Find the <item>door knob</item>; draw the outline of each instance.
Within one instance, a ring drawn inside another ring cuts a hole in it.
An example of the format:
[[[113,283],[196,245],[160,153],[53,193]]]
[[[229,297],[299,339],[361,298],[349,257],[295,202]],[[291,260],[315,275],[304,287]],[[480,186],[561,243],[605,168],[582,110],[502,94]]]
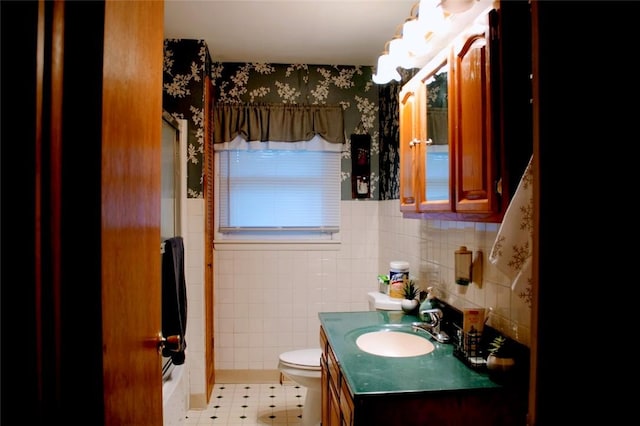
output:
[[[174,352],[179,352],[181,349],[181,339],[179,335],[172,335],[165,338],[162,334],[159,334],[158,347],[158,352],[162,352],[163,349],[167,349]]]

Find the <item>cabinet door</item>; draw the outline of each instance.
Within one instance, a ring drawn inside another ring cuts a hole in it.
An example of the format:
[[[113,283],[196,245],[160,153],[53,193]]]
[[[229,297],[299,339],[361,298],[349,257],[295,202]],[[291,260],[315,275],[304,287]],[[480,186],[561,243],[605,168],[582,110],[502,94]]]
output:
[[[420,186],[423,181],[423,170],[419,163],[423,157],[422,150],[422,144],[420,144],[419,129],[416,123],[419,119],[419,112],[421,108],[419,106],[419,94],[420,86],[409,87],[407,83],[400,93],[400,106],[399,111],[400,119],[399,123],[400,165],[400,210],[403,212],[416,212],[419,201],[419,195],[421,192]]]
[[[514,188],[513,183],[522,172],[531,152],[530,82],[522,80],[530,74],[527,60],[530,44],[522,34],[510,32],[509,49],[505,50],[505,44],[499,26],[500,11],[494,9],[477,19],[410,80],[402,89],[400,99],[400,208],[404,217],[482,222],[500,222]],[[447,130],[442,133],[443,123],[447,124]],[[434,101],[439,93],[443,99]]]
[[[323,426],[340,426],[341,418],[340,414],[339,385],[341,378],[338,364],[332,349],[328,342],[324,329],[320,327],[320,344],[323,351],[321,358],[321,384],[322,388],[321,397],[321,406],[322,418],[321,422]]]
[[[341,426],[341,417],[340,412],[339,397],[337,392],[330,383],[329,388],[329,417],[327,425],[330,426]]]
[[[340,426],[340,406],[338,393],[333,384],[334,380],[331,376],[325,356],[321,357],[321,382],[322,390],[321,394],[322,406],[321,421],[322,425],[333,426]]]
[[[342,420],[342,426],[354,426],[354,420],[353,413],[354,409],[353,400],[348,386],[344,378],[341,382],[340,397],[340,409]]]
[[[451,153],[455,151],[450,142],[450,128],[448,100],[449,94],[448,64],[446,59],[424,78],[420,79],[418,119],[416,124],[421,142],[421,172],[416,174],[416,178],[420,180],[420,199],[417,207],[419,212],[441,212],[448,213],[453,212],[452,182],[453,159]]]
[[[328,369],[324,353],[321,358],[321,419],[321,423],[324,425],[329,424],[330,407],[329,396],[329,384]]]
[[[450,114],[452,114],[452,152],[453,158],[455,211],[459,213],[494,213],[499,209],[496,176],[497,161],[492,120],[492,95],[491,86],[490,33],[488,21],[460,44],[453,47],[450,63],[453,88],[450,94]]]

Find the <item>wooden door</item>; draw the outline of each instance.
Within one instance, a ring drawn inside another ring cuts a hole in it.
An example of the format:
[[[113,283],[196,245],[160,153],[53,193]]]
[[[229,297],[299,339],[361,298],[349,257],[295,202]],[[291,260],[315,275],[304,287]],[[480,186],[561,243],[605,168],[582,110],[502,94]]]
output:
[[[2,149],[2,276],[2,386],[12,392],[2,392],[2,424],[162,425],[161,358],[156,348],[161,327],[160,302],[160,168],[162,97],[163,1],[127,2],[116,1],[68,2],[36,2],[7,2],[2,5],[3,121]],[[5,133],[5,123],[12,123],[13,134]],[[19,278],[10,287],[5,277]],[[13,242],[11,251],[6,250],[5,239]],[[9,309],[14,315],[7,322]]]
[[[162,425],[162,393],[161,358],[157,351],[157,337],[161,330],[160,223],[162,82],[164,7],[163,1],[127,2],[108,0],[105,4],[105,29],[102,100],[101,202],[102,329],[105,425]]]

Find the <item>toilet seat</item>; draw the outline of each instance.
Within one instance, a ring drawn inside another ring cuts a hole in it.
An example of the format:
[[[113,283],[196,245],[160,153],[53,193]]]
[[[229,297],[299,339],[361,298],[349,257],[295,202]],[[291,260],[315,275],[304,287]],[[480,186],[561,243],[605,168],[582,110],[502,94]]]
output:
[[[281,365],[288,366],[294,368],[308,370],[320,370],[320,359],[322,352],[318,347],[313,349],[304,349],[285,352],[281,354],[279,358]]]

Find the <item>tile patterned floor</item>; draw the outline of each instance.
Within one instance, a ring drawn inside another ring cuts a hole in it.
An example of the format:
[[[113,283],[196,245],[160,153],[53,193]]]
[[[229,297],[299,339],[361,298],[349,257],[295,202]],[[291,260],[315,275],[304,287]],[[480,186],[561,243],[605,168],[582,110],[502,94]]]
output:
[[[302,408],[306,394],[306,388],[284,382],[284,384],[275,383],[265,384],[215,384],[209,404],[204,410],[189,410],[184,423],[185,426],[224,425],[239,425],[258,426],[269,425],[288,426],[301,426],[301,418]]]

